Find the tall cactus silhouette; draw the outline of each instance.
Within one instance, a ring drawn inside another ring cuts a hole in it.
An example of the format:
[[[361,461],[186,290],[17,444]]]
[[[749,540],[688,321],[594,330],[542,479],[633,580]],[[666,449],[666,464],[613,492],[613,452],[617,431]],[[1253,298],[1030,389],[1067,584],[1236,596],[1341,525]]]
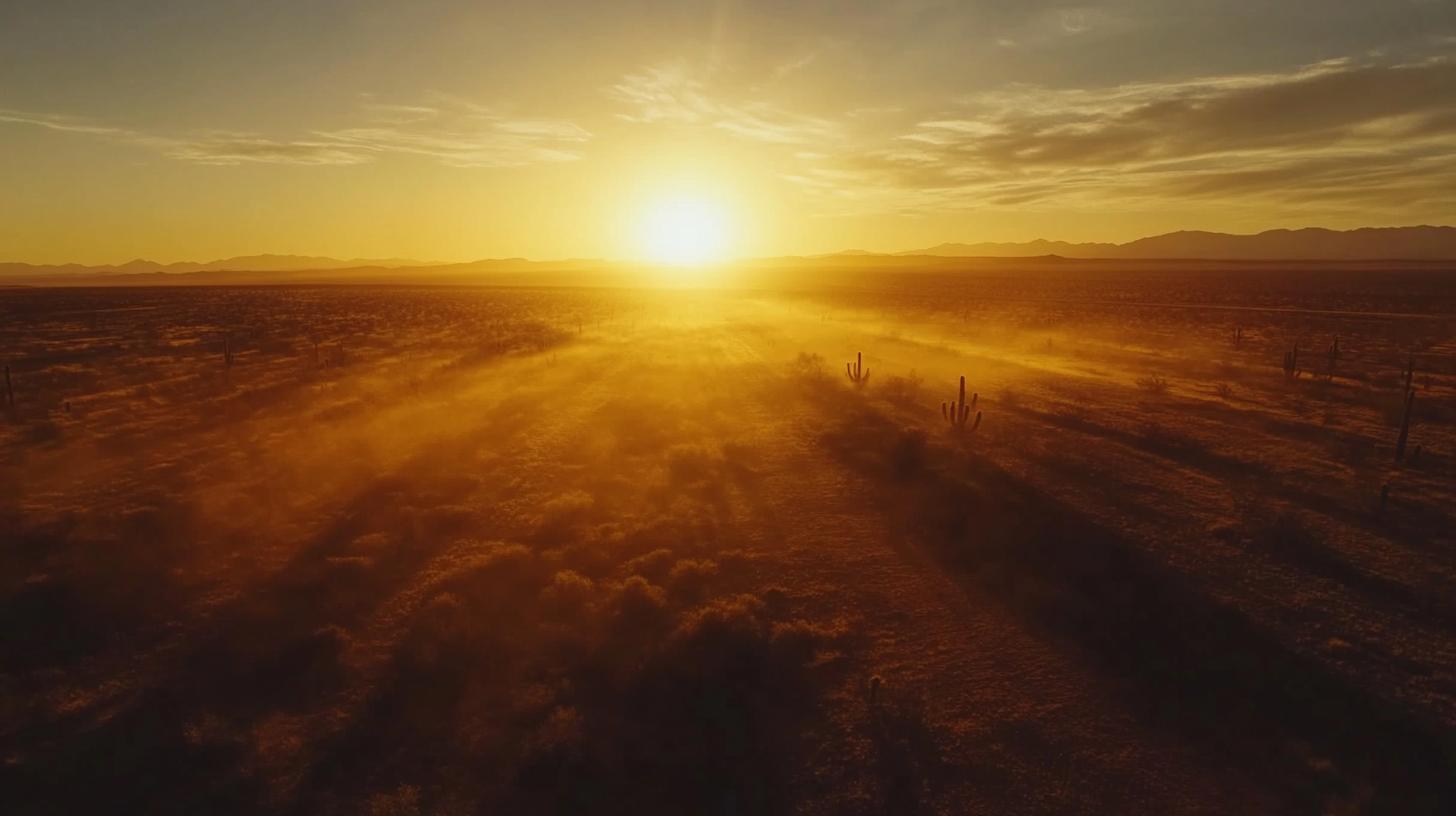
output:
[[[975,408],[978,401],[978,393],[973,393],[970,402],[966,403],[965,388],[965,377],[961,376],[959,380],[959,388],[958,399],[954,402],[948,403],[942,402],[942,415],[955,430],[965,430],[971,413]],[[983,417],[980,411],[976,411],[974,421],[970,423],[969,431],[973,432],[977,430]]]
[[[1283,360],[1283,369],[1285,377],[1289,379],[1296,379],[1301,372],[1298,367],[1298,347],[1296,343],[1289,352],[1285,352]]]
[[[225,368],[230,370],[233,366],[235,361],[235,354],[231,343],[230,336],[225,334],[223,340],[223,356]]]
[[[1406,390],[1405,395],[1405,401],[1401,425],[1395,452],[1395,459],[1398,463],[1404,461],[1408,439],[1410,423],[1415,395],[1414,390]]]
[[[1333,379],[1340,354],[1339,343],[1339,338],[1337,334],[1333,340],[1327,351],[1327,359],[1328,363],[1327,370],[1327,378],[1331,380]]]
[[[846,361],[846,374],[850,381],[854,383],[856,387],[862,387],[866,385],[869,379],[869,371],[866,369],[862,369],[862,352],[857,352],[856,361],[852,364]]]
[[[1395,454],[1395,461],[1399,463],[1404,461],[1409,434],[1410,421],[1412,416],[1415,393],[1413,386],[1414,368],[1414,352],[1408,355],[1407,365],[1403,371],[1403,386],[1404,404],[1399,435],[1397,440]]]

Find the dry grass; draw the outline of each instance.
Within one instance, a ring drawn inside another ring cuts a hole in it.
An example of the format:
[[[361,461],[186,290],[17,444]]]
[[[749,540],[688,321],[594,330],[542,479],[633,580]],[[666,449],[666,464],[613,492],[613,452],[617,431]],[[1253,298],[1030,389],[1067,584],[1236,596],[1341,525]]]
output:
[[[6,291],[0,294],[0,348],[15,377],[16,411],[0,423],[0,797],[16,813],[118,811],[465,813],[1320,811],[1359,802],[1377,811],[1438,812],[1450,804],[1456,704],[1455,542],[1456,341],[1445,280],[1387,274],[1317,286],[1296,271],[1234,283],[1188,271],[1179,276],[1027,276],[986,295],[961,276],[889,277],[794,294],[382,287]],[[1390,417],[1407,348],[1418,351],[1417,463],[1395,464]],[[1339,376],[1285,380],[1279,353],[1340,334]],[[962,374],[986,418],[977,434],[949,434],[936,408]],[[830,364],[861,350],[875,380],[857,389]]]

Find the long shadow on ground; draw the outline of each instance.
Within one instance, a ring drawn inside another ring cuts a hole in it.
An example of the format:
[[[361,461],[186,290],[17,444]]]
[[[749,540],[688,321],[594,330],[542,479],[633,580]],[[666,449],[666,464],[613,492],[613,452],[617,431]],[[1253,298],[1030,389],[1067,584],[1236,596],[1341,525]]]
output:
[[[1393,707],[1312,660],[1291,652],[1237,611],[1213,599],[1138,544],[1124,539],[974,453],[973,440],[930,443],[924,434],[861,402],[843,411],[822,439],[834,457],[878,486],[878,494],[866,498],[890,517],[903,537],[932,556],[971,591],[993,597],[1037,628],[1085,657],[1127,694],[1128,705],[1153,723],[1171,729],[1280,792],[1294,812],[1319,812],[1333,801],[1367,801],[1378,812],[1451,813],[1456,806],[1456,738]]]

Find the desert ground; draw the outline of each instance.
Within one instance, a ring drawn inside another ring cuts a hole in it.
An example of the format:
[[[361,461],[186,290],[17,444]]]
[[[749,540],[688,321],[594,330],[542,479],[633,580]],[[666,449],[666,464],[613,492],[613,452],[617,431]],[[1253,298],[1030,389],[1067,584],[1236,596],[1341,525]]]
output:
[[[1004,264],[960,268],[794,270],[731,288],[423,286],[162,286],[0,290],[0,356],[11,376],[0,432],[0,800],[6,813],[702,813],[707,814],[1456,813],[1456,273],[1441,265]],[[963,375],[981,418],[956,428],[942,416]],[[867,382],[846,375],[859,354]],[[1396,453],[1409,402],[1408,444]]]

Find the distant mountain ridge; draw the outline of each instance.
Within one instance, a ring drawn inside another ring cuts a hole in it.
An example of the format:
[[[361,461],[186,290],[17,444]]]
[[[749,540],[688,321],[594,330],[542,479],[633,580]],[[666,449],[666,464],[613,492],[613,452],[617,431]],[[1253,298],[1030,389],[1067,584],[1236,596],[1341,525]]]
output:
[[[404,259],[354,259],[346,260],[329,257],[269,254],[241,256],[205,262],[187,262],[161,263],[140,258],[119,264],[87,265],[80,264],[40,265],[17,263],[0,263],[0,272],[32,272],[44,270],[92,274],[120,274],[185,273],[211,271],[242,271],[269,272],[337,269],[364,267],[423,267],[440,265],[436,263]]]
[[[948,243],[923,249],[896,253],[875,253],[857,249],[797,258],[764,258],[748,260],[758,264],[787,261],[874,264],[877,259],[897,258],[910,264],[914,257],[977,258],[1280,261],[1379,261],[1384,260],[1435,261],[1456,260],[1456,226],[1418,226],[1391,228],[1365,228],[1343,231],[1316,228],[1271,230],[1250,235],[1195,231],[1180,231],[1119,244],[1037,240],[1020,243]],[[342,279],[351,275],[372,279],[417,273],[439,277],[491,274],[527,275],[537,272],[602,268],[617,265],[605,259],[576,259],[533,261],[521,258],[488,259],[459,263],[429,262],[406,259],[341,259],[319,256],[263,254],[200,262],[162,263],[141,259],[110,265],[0,263],[0,284],[43,285],[87,280],[101,283],[164,282],[164,276],[206,273],[206,279],[248,281],[262,275],[271,281]]]
[[[1036,257],[1052,255],[1076,258],[1256,260],[1456,260],[1456,226],[1417,226],[1387,228],[1362,228],[1345,231],[1316,228],[1270,230],[1255,234],[1234,234],[1200,231],[1179,231],[1123,243],[1075,243],[1041,240],[1018,243],[950,243],[895,254],[905,256],[974,257]]]
[[[120,264],[92,266],[78,264],[36,265],[21,263],[0,263],[0,287],[124,285],[129,286],[222,284],[227,285],[353,283],[463,283],[483,281],[513,285],[530,285],[542,274],[578,276],[570,279],[579,284],[591,283],[606,263],[600,260],[577,259],[543,262],[517,258],[489,259],[458,263],[426,262],[398,259],[370,260],[344,260],[319,256],[260,255],[244,256],[203,263],[187,262],[164,264],[139,259]]]

